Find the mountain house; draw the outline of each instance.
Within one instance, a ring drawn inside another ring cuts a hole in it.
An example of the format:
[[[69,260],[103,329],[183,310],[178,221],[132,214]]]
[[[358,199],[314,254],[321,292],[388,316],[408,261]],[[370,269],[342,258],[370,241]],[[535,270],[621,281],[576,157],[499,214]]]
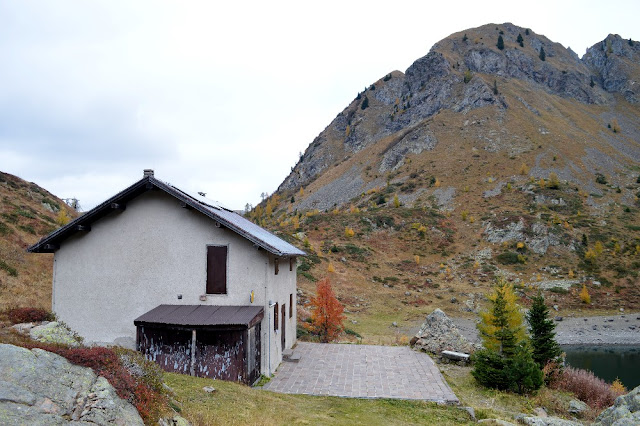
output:
[[[296,258],[306,254],[302,251],[200,193],[193,194],[155,178],[153,170],[145,170],[142,179],[29,247],[28,252],[54,254],[52,307],[57,316],[89,343],[118,345],[135,348],[160,364],[164,370],[205,377],[252,383],[262,374],[269,374],[281,363],[283,351],[292,347],[296,340]]]

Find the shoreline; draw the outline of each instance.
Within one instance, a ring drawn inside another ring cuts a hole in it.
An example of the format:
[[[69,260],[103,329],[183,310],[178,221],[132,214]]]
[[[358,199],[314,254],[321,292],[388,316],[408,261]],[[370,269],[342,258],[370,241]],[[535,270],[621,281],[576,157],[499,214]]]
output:
[[[640,346],[640,313],[626,313],[618,315],[609,315],[586,317],[565,317],[560,321],[554,321],[556,325],[556,341],[563,346]],[[464,318],[451,318],[462,334],[471,342],[480,343],[480,339],[475,325],[477,320]]]

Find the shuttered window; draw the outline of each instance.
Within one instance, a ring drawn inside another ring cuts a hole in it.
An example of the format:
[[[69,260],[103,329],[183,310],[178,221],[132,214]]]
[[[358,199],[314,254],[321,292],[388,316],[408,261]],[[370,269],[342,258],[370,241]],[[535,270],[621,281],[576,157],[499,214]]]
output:
[[[289,312],[289,318],[292,318],[293,312],[293,294],[290,294]]]
[[[207,271],[206,294],[227,294],[227,246],[207,246]]]
[[[275,304],[274,315],[274,331],[278,330],[278,319],[279,321],[278,314],[279,314],[278,303]]]

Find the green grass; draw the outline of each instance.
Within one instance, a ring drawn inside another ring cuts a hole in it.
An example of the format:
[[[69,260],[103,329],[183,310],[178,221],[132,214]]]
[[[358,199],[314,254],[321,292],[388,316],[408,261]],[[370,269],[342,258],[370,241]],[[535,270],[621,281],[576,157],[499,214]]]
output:
[[[470,419],[467,413],[456,407],[444,406],[426,402],[384,399],[360,399],[280,394],[229,382],[217,381],[171,373],[167,373],[164,380],[176,393],[175,399],[179,402],[182,415],[195,425],[275,425],[288,424],[317,425],[386,425],[435,424],[439,425],[470,424]],[[210,394],[201,390],[205,386],[213,386],[217,391]]]

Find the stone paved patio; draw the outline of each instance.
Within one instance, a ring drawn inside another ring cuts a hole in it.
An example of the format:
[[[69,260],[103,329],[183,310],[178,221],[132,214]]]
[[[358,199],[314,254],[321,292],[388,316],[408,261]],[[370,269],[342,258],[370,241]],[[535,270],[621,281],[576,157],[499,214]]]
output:
[[[432,401],[456,404],[460,402],[442,376],[434,362],[428,355],[414,351],[407,347],[400,347],[344,344],[326,344],[299,342],[294,352],[301,356],[299,363],[283,362],[271,380],[264,386],[264,390],[285,393],[333,396],[361,398],[391,398]]]

